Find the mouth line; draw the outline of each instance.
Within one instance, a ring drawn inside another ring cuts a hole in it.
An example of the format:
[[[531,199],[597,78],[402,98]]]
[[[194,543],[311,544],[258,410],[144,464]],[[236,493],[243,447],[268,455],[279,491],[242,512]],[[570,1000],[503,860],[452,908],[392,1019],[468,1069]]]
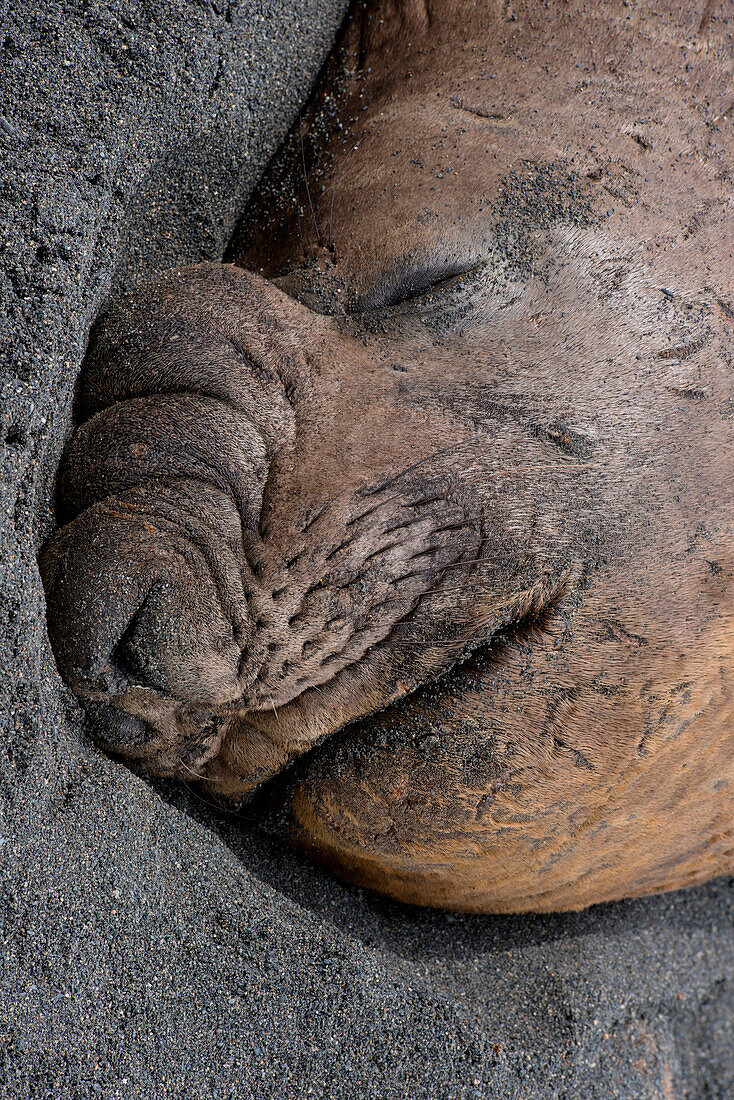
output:
[[[268,832],[279,834],[287,831],[287,807],[289,796],[309,770],[313,762],[354,735],[355,729],[366,723],[365,733],[369,733],[369,724],[383,715],[390,717],[430,692],[434,703],[436,689],[445,697],[449,695],[451,680],[470,666],[473,661],[483,661],[495,666],[500,661],[504,652],[512,646],[535,642],[547,626],[557,603],[566,589],[552,594],[542,605],[532,607],[517,618],[501,625],[488,637],[484,637],[468,650],[464,651],[446,668],[418,684],[403,696],[378,709],[359,716],[328,732],[301,754],[292,758],[278,771],[258,786],[239,803],[239,807],[247,807],[248,817]]]

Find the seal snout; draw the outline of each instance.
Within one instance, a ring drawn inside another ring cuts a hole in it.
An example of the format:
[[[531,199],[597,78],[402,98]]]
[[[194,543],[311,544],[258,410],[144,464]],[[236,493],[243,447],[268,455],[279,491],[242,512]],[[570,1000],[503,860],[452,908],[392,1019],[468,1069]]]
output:
[[[262,498],[272,452],[290,436],[292,416],[278,367],[287,375],[289,341],[278,318],[267,311],[266,284],[252,277],[207,267],[170,275],[153,291],[125,301],[99,325],[82,377],[79,405],[83,418],[62,459],[58,484],[59,511],[65,523],[40,554],[40,566],[47,596],[49,632],[59,668],[76,693],[95,704],[106,744],[135,747],[164,729],[166,736],[190,737],[207,722],[190,711],[197,707],[209,718],[238,698],[254,673],[246,658],[257,626],[250,596],[257,585],[246,552],[257,540]],[[206,317],[194,326],[190,316],[202,291],[208,292]]]
[[[184,701],[197,701],[210,706],[230,700],[237,694],[237,673],[242,645],[249,636],[251,626],[242,594],[242,575],[231,542],[240,519],[228,497],[213,488],[182,479],[170,486],[139,486],[87,508],[56,535],[43,552],[40,563],[47,594],[49,631],[60,670],[77,692],[85,698],[118,697],[144,687]],[[211,526],[197,509],[211,510],[217,517],[217,526]]]
[[[168,773],[185,750],[197,768],[228,722],[244,751],[237,772],[248,787],[350,716],[392,697],[406,676],[396,673],[377,687],[370,670],[395,630],[443,574],[479,552],[477,521],[453,495],[450,470],[432,462],[405,463],[404,443],[378,444],[370,438],[359,468],[347,470],[339,456],[346,424],[360,417],[365,395],[329,380],[327,366],[344,355],[357,384],[369,357],[264,279],[222,267],[201,267],[173,273],[137,298],[125,301],[99,325],[82,377],[79,405],[83,419],[64,454],[59,475],[59,503],[64,525],[45,548],[40,561],[48,602],[49,631],[60,671],[78,695],[92,704],[98,739],[107,747]],[[372,400],[375,431],[383,392],[377,385]],[[292,730],[284,733],[284,708],[293,709]],[[351,412],[334,403],[341,387]],[[402,667],[405,644],[395,643]],[[316,376],[324,388],[314,396]]]

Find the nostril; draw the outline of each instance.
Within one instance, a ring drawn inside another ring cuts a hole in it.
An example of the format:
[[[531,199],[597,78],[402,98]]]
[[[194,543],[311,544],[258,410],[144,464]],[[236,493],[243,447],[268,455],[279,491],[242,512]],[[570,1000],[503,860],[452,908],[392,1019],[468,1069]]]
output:
[[[115,679],[119,682],[114,686],[118,688],[132,686],[138,686],[142,685],[144,677],[141,669],[135,660],[127,643],[120,642],[112,654],[110,660],[111,669],[116,674]]]
[[[143,606],[133,617],[110,655],[106,672],[100,677],[99,688],[111,694],[119,694],[131,687],[147,686],[147,679],[143,663],[135,643],[135,636],[138,629]],[[103,678],[107,683],[102,683]]]
[[[87,700],[84,704],[84,709],[93,728],[95,740],[101,743],[111,751],[122,753],[142,748],[157,736],[156,731],[145,721],[111,705]]]

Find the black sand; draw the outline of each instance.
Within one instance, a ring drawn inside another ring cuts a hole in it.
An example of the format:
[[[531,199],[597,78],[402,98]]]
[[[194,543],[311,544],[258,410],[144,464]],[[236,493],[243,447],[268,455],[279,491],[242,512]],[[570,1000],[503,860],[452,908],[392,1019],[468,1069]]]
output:
[[[69,424],[73,388],[91,322],[109,291],[152,269],[220,256],[247,194],[307,92],[338,22],[338,0],[146,0],[36,4],[21,0],[5,13],[0,40],[0,112],[2,467],[0,650],[2,927],[0,1095],[15,1098],[431,1097],[572,1098],[734,1097],[734,883],[722,880],[702,889],[551,918],[477,919],[409,910],[333,883],[235,818],[219,818],[185,789],[152,787],[101,755],[86,741],[79,708],[60,683],[48,648],[35,554],[49,527],[53,470]]]

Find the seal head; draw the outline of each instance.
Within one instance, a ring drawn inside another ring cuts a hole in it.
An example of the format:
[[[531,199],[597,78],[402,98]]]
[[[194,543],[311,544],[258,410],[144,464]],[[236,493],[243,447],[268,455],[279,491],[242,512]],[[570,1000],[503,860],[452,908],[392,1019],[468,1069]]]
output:
[[[53,647],[63,676],[89,707],[102,743],[152,773],[200,778],[224,805],[257,795],[260,812],[295,845],[345,878],[412,902],[481,911],[561,909],[698,882],[734,868],[734,609],[732,599],[734,416],[731,188],[731,60],[718,8],[702,24],[692,4],[514,5],[510,23],[502,5],[398,1],[355,11],[306,122],[270,169],[224,263],[181,269],[113,308],[101,321],[80,381],[80,424],[64,456],[59,482],[62,525],[41,556]]]

